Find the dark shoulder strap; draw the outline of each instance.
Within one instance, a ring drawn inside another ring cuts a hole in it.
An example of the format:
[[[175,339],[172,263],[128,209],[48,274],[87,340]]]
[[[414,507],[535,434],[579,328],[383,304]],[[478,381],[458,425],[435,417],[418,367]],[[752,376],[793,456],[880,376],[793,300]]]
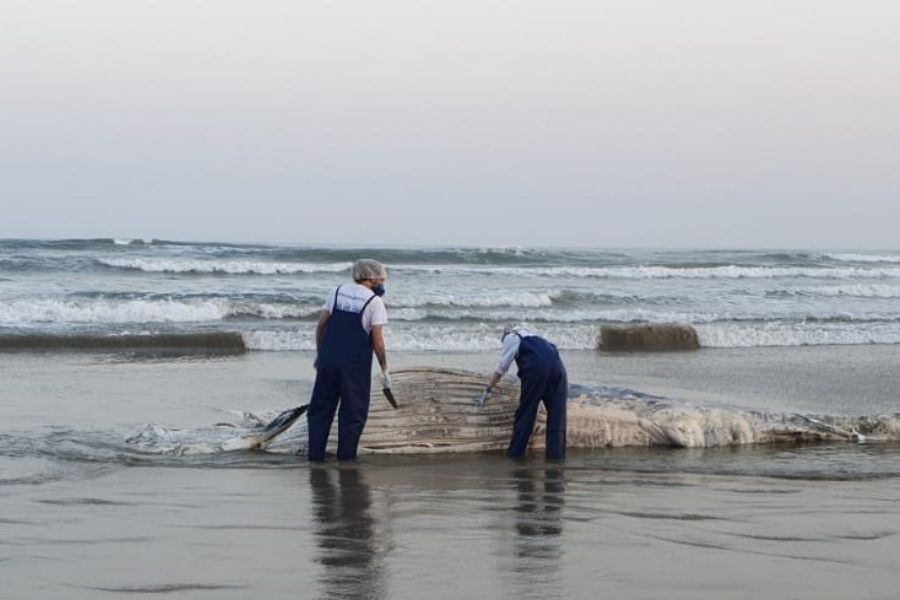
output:
[[[338,298],[338,295],[342,286],[339,286],[336,290],[333,304],[332,309],[332,313],[333,313],[336,307],[336,303]]]
[[[374,292],[373,293],[365,303],[362,308],[360,312],[360,319],[362,322],[363,315],[365,311],[368,306],[377,296]]]

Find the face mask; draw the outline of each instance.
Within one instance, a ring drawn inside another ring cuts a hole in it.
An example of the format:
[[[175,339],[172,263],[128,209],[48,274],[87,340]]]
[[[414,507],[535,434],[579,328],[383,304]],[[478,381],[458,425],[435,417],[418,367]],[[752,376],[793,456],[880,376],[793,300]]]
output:
[[[373,293],[379,297],[384,296],[385,292],[386,294],[385,286],[382,284],[378,284],[378,285],[372,288]]]

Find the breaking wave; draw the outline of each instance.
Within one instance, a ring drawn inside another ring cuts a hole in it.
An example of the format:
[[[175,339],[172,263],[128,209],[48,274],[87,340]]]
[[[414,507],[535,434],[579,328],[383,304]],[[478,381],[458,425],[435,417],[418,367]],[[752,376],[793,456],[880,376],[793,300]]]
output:
[[[156,273],[211,274],[244,275],[279,275],[329,273],[338,273],[350,270],[352,263],[334,263],[328,264],[273,262],[234,260],[207,260],[178,258],[174,259],[134,258],[105,258],[96,260],[98,264],[111,268]]]
[[[391,268],[393,273],[414,272],[427,272],[435,274],[474,275],[490,276],[495,275],[533,277],[556,277],[639,280],[666,279],[761,279],[794,278],[855,279],[876,279],[900,277],[900,267],[883,267],[879,268],[857,267],[830,268],[814,267],[759,267],[731,265],[710,267],[633,266],[625,267],[581,267],[559,266],[537,267],[487,267],[481,268],[465,266],[431,265],[396,265]]]
[[[210,300],[189,302],[170,300],[80,300],[32,299],[0,302],[0,323],[15,325],[26,323],[139,323],[220,321],[232,312],[231,303],[223,300]]]
[[[579,266],[508,266],[457,264],[389,264],[391,274],[422,274],[472,276],[491,276],[642,280],[663,279],[764,279],[787,278],[864,279],[877,279],[900,277],[900,267],[792,267],[728,265],[708,267],[666,266],[617,266],[601,267]],[[349,272],[353,262],[307,262],[231,260],[214,260],[176,257],[170,258],[133,257],[129,258],[99,258],[95,261],[102,267],[152,273],[250,275],[281,275]]]
[[[828,253],[825,256],[833,260],[841,262],[872,263],[900,263],[900,255],[880,255],[870,254],[848,253]]]
[[[847,285],[812,287],[799,287],[767,291],[767,295],[775,297],[779,296],[838,297],[869,298],[900,298],[900,286],[884,284],[845,284]]]

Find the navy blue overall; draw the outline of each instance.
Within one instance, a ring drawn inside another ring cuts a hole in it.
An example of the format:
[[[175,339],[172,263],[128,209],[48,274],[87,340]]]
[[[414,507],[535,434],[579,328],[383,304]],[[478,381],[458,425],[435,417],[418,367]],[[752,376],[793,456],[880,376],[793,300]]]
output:
[[[312,461],[323,461],[330,430],[339,401],[337,460],[352,460],[356,458],[359,439],[367,419],[370,398],[372,355],[373,351],[370,336],[363,327],[362,317],[367,306],[375,297],[374,293],[366,302],[359,313],[342,310],[337,306],[338,288],[330,318],[326,324],[317,357],[317,374],[308,411],[308,432],[309,436],[308,459]]]
[[[521,340],[516,360],[521,386],[520,404],[516,411],[512,437],[507,452],[508,456],[516,458],[524,455],[536,419],[539,403],[543,400],[547,415],[546,438],[546,457],[552,459],[560,459],[565,457],[566,447],[566,405],[568,393],[567,374],[555,345],[538,336],[523,337],[514,332]]]

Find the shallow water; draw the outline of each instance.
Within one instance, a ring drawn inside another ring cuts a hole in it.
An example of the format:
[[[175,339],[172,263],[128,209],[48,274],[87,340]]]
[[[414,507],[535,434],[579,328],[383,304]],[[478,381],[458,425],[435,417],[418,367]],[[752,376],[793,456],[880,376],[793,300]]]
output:
[[[306,598],[574,598],[608,596],[619,598],[895,598],[897,589],[896,558],[900,549],[900,448],[891,444],[836,444],[705,449],[613,449],[571,452],[564,464],[547,464],[539,454],[517,464],[496,453],[444,456],[364,456],[355,468],[312,468],[292,454],[244,452],[195,457],[142,455],[124,441],[150,422],[191,431],[235,416],[227,410],[280,410],[306,401],[312,380],[311,357],[305,353],[254,353],[242,357],[173,359],[66,353],[0,355],[0,596],[12,598],[113,598],[117,597],[244,598],[253,593]],[[572,382],[583,388],[619,386],[709,405],[863,415],[892,409],[894,349],[859,347],[779,350],[709,351],[687,354],[605,356],[590,352],[564,353]],[[391,354],[393,367],[427,364],[489,371],[494,354]]]
[[[494,455],[443,459],[369,459],[354,468],[196,469],[150,467],[84,471],[73,477],[39,484],[4,486],[0,565],[6,597],[76,598],[131,597],[170,592],[177,598],[245,598],[251,594],[314,598],[582,598],[608,595],[621,598],[774,597],[806,598],[895,597],[899,516],[897,479],[865,482],[797,481],[681,474],[638,474],[605,471],[594,456],[576,456],[562,467],[533,460],[518,464]]]

